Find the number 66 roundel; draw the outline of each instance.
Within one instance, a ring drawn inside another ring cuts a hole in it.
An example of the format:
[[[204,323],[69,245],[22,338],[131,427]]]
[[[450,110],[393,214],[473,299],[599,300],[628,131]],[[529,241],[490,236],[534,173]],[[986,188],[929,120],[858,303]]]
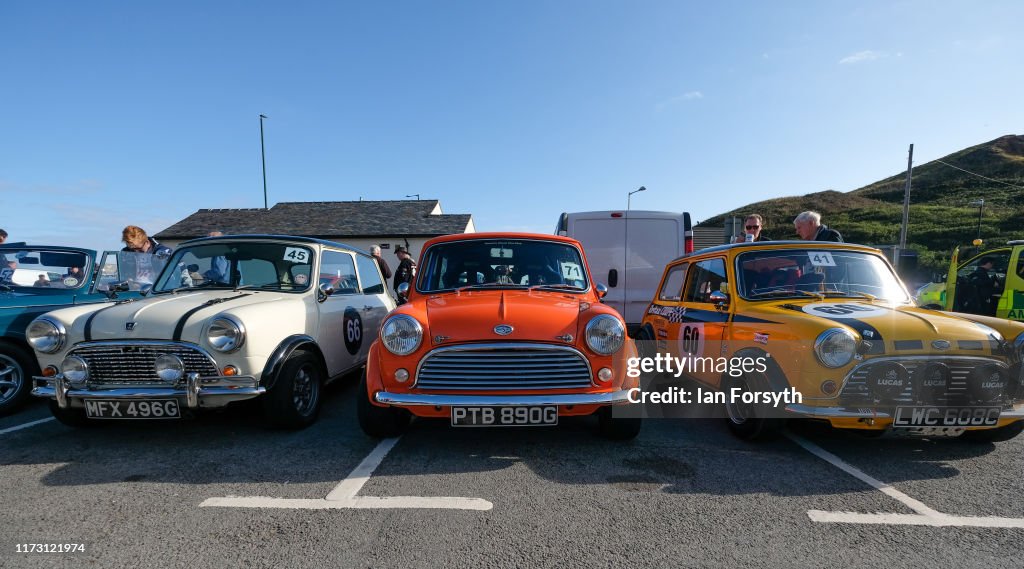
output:
[[[362,344],[363,328],[363,324],[359,313],[354,307],[346,307],[344,314],[343,328],[345,345],[348,352],[353,355],[358,353]]]

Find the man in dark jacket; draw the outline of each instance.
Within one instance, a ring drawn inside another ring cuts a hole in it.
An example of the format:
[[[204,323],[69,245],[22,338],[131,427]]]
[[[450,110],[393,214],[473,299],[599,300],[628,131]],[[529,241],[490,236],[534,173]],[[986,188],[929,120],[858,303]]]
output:
[[[799,214],[794,220],[794,225],[797,233],[802,240],[813,241],[820,241],[843,242],[843,238],[839,232],[826,226],[821,224],[821,215],[813,211],[806,211]]]
[[[398,293],[399,286],[404,283],[411,283],[414,278],[416,265],[408,251],[405,247],[398,246],[395,251],[396,256],[401,260],[394,274],[393,287],[396,293],[399,304],[404,304],[405,300]]]
[[[371,255],[377,263],[385,281],[392,277],[392,273],[389,266],[382,257],[381,248],[377,245],[373,245],[370,249]]]
[[[977,311],[971,310],[970,312],[982,315],[995,316],[997,304],[997,299],[995,298],[996,288],[996,283],[992,275],[994,264],[994,260],[990,257],[986,256],[980,260],[976,269],[969,277],[969,283],[975,292],[977,300]]]

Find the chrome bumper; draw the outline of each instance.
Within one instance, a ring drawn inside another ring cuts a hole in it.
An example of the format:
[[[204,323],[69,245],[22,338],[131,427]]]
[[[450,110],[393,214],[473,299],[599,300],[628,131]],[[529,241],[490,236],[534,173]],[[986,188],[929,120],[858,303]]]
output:
[[[819,407],[802,404],[791,404],[785,406],[785,411],[795,417],[806,418],[819,418],[823,419],[838,418],[892,419],[892,413],[882,411],[875,411],[871,409],[859,409],[839,407]],[[1024,419],[1024,404],[1019,404],[1004,410],[1000,413],[1000,418]]]
[[[605,405],[629,403],[628,390],[621,390],[616,392],[572,394],[508,395],[397,394],[383,391],[375,393],[374,398],[377,403],[402,407],[409,406],[525,406],[552,405],[566,406],[575,405]]]
[[[104,389],[87,389],[72,388],[67,379],[60,374],[54,377],[35,377],[36,382],[45,381],[45,385],[36,386],[31,393],[36,396],[55,399],[61,408],[67,408],[77,401],[79,407],[82,401],[89,399],[137,400],[142,399],[176,399],[190,409],[220,407],[232,402],[253,398],[262,395],[266,392],[266,388],[258,385],[258,381],[253,376],[225,376],[201,378],[196,372],[187,375],[184,385],[173,387],[156,387],[152,386],[124,387]]]

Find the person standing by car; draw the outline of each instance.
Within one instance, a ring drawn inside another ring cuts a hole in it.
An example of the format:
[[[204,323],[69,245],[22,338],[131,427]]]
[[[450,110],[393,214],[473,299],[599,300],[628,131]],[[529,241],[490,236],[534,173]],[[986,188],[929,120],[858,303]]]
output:
[[[395,251],[396,256],[400,259],[400,263],[396,269],[394,275],[393,287],[398,298],[398,304],[405,304],[405,299],[398,295],[399,286],[404,283],[411,283],[415,275],[416,265],[408,251],[405,247],[398,246]]]
[[[392,277],[392,273],[390,268],[382,256],[381,248],[377,245],[373,245],[370,249],[371,255],[378,265],[385,281]]]
[[[813,211],[804,211],[797,216],[794,220],[794,225],[797,233],[802,240],[811,241],[819,241],[844,242],[840,233],[826,225],[821,224],[821,215]]]
[[[0,268],[5,268],[16,269],[17,263],[12,261],[8,261],[8,260],[4,254],[0,253]],[[4,230],[0,228],[0,244],[5,243],[8,236],[8,233]]]
[[[160,244],[154,239],[148,236],[142,228],[130,224],[122,230],[122,240],[126,245],[121,252],[142,253],[141,255],[135,255],[125,256],[126,272],[130,279],[142,285],[152,285],[162,267],[162,262],[154,263],[154,259],[166,260],[174,252],[171,248]]]
[[[977,301],[977,309],[976,313],[980,315],[995,316],[996,303],[993,302],[996,291],[996,283],[993,277],[992,273],[994,266],[994,261],[992,257],[987,256],[980,259],[976,269],[969,277],[969,282],[976,295]]]
[[[745,219],[744,228],[744,232],[736,237],[734,242],[738,243],[749,242],[758,242],[769,241],[771,240],[762,234],[763,224],[763,218],[758,214],[749,214]]]

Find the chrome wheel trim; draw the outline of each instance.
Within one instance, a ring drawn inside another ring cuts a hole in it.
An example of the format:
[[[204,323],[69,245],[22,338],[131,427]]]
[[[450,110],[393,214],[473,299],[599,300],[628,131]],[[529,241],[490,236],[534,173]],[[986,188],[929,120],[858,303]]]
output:
[[[292,396],[294,409],[301,415],[309,415],[314,408],[319,396],[319,387],[318,382],[313,371],[313,364],[307,363],[299,368],[296,372],[293,378],[293,389]]]
[[[24,371],[18,362],[13,358],[5,354],[0,354],[0,403],[4,403],[13,398],[18,392],[25,380],[25,376]]]

